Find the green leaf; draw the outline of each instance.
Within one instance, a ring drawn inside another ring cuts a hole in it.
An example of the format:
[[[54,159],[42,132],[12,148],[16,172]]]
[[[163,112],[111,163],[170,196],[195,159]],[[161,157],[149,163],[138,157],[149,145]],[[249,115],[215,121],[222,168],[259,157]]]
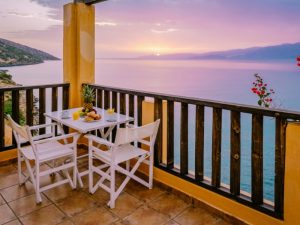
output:
[[[259,100],[258,103],[259,106],[263,105],[262,104],[262,100]]]

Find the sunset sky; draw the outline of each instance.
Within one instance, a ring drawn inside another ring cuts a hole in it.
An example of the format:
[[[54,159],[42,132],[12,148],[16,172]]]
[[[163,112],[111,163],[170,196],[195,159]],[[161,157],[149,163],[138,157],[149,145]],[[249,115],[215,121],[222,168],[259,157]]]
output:
[[[182,53],[191,52],[197,53],[210,51],[273,45],[284,43],[294,43],[300,41],[300,0],[294,0],[160,0],[110,0],[96,5],[96,57],[130,57],[148,54]],[[0,0],[0,37],[31,46],[45,51],[60,57],[62,56],[62,29],[63,5],[72,0],[12,0],[8,1]]]

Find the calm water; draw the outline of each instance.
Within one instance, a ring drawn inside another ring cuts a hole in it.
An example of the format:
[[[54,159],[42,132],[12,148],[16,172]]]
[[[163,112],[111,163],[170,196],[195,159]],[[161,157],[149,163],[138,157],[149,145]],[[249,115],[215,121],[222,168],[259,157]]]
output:
[[[275,100],[277,107],[300,111],[300,104],[299,100],[300,92],[298,86],[300,82],[300,68],[296,67],[295,62],[282,61],[272,62],[238,62],[216,61],[146,61],[124,60],[96,60],[96,80],[97,84],[165,93],[238,103],[256,105],[257,100],[250,91],[251,85],[254,80],[253,73],[259,73],[276,92]],[[62,82],[62,62],[47,62],[43,64],[8,68],[16,82],[24,85],[54,83]],[[275,121],[267,117],[264,122],[264,180],[265,186],[264,197],[273,201],[274,185],[274,145]],[[242,114],[241,127],[242,144],[241,149],[242,153],[241,158],[241,185],[243,190],[250,192],[251,182],[250,158],[251,146],[251,115]],[[221,178],[224,183],[229,183],[230,139],[230,113],[224,110],[222,129],[222,170]],[[212,109],[206,109],[205,114],[205,175],[211,177],[211,136],[212,128],[211,117]],[[189,116],[189,169],[194,171],[194,129],[195,108],[190,105]],[[179,163],[180,112],[178,104],[175,108],[175,162]]]

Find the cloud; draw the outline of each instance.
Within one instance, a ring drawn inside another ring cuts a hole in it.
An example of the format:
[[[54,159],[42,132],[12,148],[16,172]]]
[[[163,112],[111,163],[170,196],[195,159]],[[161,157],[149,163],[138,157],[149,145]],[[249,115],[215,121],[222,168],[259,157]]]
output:
[[[32,0],[30,1],[35,2],[43,6],[53,8],[57,8],[55,9],[61,8],[64,6],[62,5],[72,2],[69,0]]]
[[[112,27],[117,26],[117,23],[105,21],[102,21],[94,23],[98,26],[102,27],[106,27],[104,26]]]
[[[165,30],[151,29],[151,32],[158,34],[162,34],[174,32],[178,31],[179,30],[174,28],[170,28]]]
[[[9,3],[2,1],[0,1],[0,18],[1,16],[0,25],[0,33],[22,32],[28,30],[46,30],[53,26],[62,24],[61,20],[57,18],[56,13],[57,15],[57,9],[50,8],[45,6],[43,6],[34,1],[28,0],[10,0]]]

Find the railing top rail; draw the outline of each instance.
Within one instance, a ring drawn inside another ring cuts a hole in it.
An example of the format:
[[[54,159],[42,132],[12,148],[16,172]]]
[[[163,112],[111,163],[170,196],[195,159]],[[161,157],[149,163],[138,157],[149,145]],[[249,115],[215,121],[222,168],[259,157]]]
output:
[[[254,113],[261,114],[265,116],[276,117],[281,117],[285,118],[290,119],[300,120],[300,112],[280,109],[270,109],[243,104],[232,103],[212,100],[203,99],[199,98],[192,97],[180,96],[170,94],[166,94],[136,90],[107,86],[98,85],[94,84],[88,84],[95,88],[111,91],[147,97],[151,97],[170,101],[187,103],[188,104],[201,105],[209,107],[221,108],[226,110],[230,110],[237,111],[245,113]]]
[[[67,83],[53,83],[55,84],[38,85],[22,86],[5,87],[1,87],[0,90],[0,92],[14,91],[19,90],[37,89],[41,88],[45,88],[60,87],[67,87],[71,84]]]

